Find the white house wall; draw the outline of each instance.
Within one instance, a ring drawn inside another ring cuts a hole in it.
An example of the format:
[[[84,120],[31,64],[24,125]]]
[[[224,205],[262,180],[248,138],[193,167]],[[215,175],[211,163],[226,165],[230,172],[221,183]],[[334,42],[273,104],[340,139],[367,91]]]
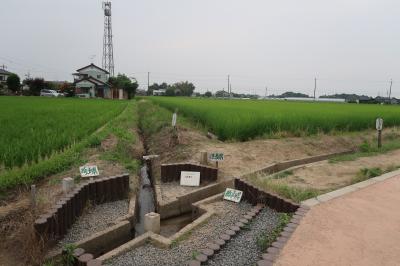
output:
[[[102,71],[97,68],[91,66],[89,67],[79,71],[79,73],[83,74],[87,74],[87,75],[95,78],[105,83],[109,80],[107,80],[107,75]],[[101,77],[98,77],[99,76]]]

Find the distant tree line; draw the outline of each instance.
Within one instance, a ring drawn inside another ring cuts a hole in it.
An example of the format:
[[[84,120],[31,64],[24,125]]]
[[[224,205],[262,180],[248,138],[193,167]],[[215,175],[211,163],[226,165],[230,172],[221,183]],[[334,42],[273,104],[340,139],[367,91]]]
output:
[[[215,93],[216,98],[217,97],[222,98],[234,97],[232,98],[245,98],[256,99],[260,96],[252,94],[236,93],[232,92],[230,95],[227,91],[221,90],[220,90]]]
[[[161,83],[162,84],[155,83],[151,85],[147,91],[147,95],[153,95],[153,91],[158,90],[165,90],[165,95],[168,96],[192,96],[194,92],[195,88],[194,84],[190,82],[186,81],[181,81],[183,82],[178,82],[173,84]]]

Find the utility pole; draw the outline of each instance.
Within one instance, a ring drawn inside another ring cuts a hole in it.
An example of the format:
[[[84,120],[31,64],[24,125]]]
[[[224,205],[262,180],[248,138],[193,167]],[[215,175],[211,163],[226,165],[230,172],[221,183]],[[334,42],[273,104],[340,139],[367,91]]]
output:
[[[267,94],[268,90],[268,87],[266,87],[265,94],[265,98],[267,98],[268,92]]]
[[[230,75],[228,75],[228,92],[230,95]]]
[[[150,72],[146,73],[148,74],[147,77],[148,80],[147,85],[147,90],[149,91],[150,75]]]
[[[316,99],[316,92],[317,84],[317,80],[318,79],[314,78],[314,102]]]
[[[391,103],[391,96],[392,82],[392,78],[390,81],[389,95],[389,103]]]

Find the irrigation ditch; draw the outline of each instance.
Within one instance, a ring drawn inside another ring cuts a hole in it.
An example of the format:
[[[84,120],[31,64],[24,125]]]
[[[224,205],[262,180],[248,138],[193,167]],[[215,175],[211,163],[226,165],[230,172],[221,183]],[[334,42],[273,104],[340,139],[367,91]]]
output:
[[[133,189],[129,185],[129,175],[121,175],[121,177],[109,177],[83,183],[63,199],[48,213],[42,215],[35,226],[42,241],[54,242],[60,239],[80,215],[84,215],[86,203],[93,201],[97,204],[109,201],[114,201],[123,198],[129,201],[128,213],[115,220],[107,229],[94,233],[90,236],[73,244],[82,252],[76,254],[76,261],[86,254],[91,254],[91,260],[96,260],[100,265],[118,257],[134,249],[150,243],[158,248],[170,248],[215,215],[215,211],[211,204],[222,201],[223,193],[227,187],[239,189],[243,191],[242,201],[258,207],[252,211],[260,211],[263,205],[277,212],[294,213],[299,209],[300,205],[269,192],[265,191],[254,186],[245,180],[246,174],[240,178],[218,178],[218,169],[207,165],[187,163],[161,164],[159,156],[149,154],[146,136],[139,130],[146,154],[143,158],[138,187]],[[267,166],[249,174],[278,172],[294,166],[324,160],[348,152],[327,154],[289,161]],[[201,187],[188,190],[176,190],[181,171],[197,171],[201,173]],[[146,213],[155,212],[160,215],[160,232],[156,233],[145,230],[144,223]],[[47,254],[47,259],[59,258],[64,250],[58,249]],[[170,184],[171,191],[167,191],[166,183]]]

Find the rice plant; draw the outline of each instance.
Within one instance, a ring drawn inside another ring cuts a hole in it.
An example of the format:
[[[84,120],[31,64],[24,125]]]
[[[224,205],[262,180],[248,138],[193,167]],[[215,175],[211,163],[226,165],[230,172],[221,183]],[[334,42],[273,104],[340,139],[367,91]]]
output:
[[[34,97],[0,97],[0,170],[8,169],[34,163],[47,158],[56,152],[60,152],[94,132],[108,121],[123,111],[126,106],[126,101],[89,100],[87,99],[54,99]]]
[[[171,97],[149,97],[153,102],[172,111],[178,108],[179,112],[197,122],[201,123],[218,136],[221,140],[234,139],[243,141],[262,136],[272,136],[284,133],[294,136],[308,135],[322,132],[327,133],[334,131],[358,131],[375,127],[375,120],[378,116],[383,118],[385,127],[400,125],[400,107],[395,105],[377,105],[334,103],[302,102],[247,100],[225,100],[190,98]]]

